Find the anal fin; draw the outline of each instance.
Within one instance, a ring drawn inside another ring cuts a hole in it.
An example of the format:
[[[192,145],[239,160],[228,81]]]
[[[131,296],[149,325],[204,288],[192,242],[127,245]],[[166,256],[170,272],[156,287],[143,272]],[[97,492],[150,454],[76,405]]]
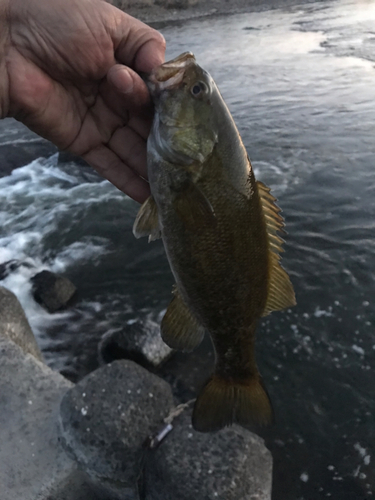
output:
[[[191,351],[201,343],[205,332],[204,328],[200,325],[182,299],[177,289],[174,293],[174,297],[168,307],[161,324],[161,335],[164,342],[171,348],[184,351]]]
[[[160,231],[158,219],[158,213],[156,204],[154,199],[151,195],[141,206],[135,220],[133,227],[133,233],[136,238],[140,238],[144,236],[149,236],[149,242],[154,240],[160,238]]]

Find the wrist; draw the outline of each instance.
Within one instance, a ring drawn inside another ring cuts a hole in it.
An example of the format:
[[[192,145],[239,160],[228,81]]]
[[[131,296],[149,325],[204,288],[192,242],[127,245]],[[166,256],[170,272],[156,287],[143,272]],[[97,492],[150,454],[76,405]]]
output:
[[[7,67],[7,53],[9,49],[10,43],[9,9],[10,4],[9,0],[0,0],[0,24],[1,28],[0,33],[0,119],[7,117],[9,109],[9,81]]]

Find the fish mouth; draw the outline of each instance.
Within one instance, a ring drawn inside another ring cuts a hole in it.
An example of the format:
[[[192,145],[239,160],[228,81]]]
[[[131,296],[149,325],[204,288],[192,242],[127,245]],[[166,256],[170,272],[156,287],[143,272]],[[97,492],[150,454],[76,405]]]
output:
[[[181,83],[187,68],[188,67],[196,63],[195,56],[190,52],[184,52],[184,53],[173,59],[155,68],[150,74],[147,79],[147,85],[152,95],[168,88],[168,89],[176,87]]]

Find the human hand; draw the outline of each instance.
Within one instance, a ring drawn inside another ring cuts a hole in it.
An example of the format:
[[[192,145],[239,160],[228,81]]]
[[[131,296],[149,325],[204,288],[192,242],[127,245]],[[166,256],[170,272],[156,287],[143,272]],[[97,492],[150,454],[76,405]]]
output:
[[[136,72],[147,72],[164,61],[165,42],[162,36],[155,30],[101,0],[0,0],[0,117],[14,117],[42,136],[51,141],[61,149],[68,150],[81,156],[102,175],[131,197],[142,203],[149,194],[146,169],[146,142],[152,119],[152,111],[148,89]]]

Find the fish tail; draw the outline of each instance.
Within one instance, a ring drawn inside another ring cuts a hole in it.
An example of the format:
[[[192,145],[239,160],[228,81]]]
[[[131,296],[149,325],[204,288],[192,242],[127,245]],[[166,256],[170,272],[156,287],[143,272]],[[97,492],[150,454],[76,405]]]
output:
[[[274,415],[270,399],[260,376],[259,373],[246,380],[236,381],[228,380],[215,374],[208,381],[196,400],[194,408],[192,421],[194,429],[201,432],[208,432],[217,431],[224,427],[231,425],[235,423],[247,428],[252,428],[255,426],[267,426],[273,423]]]

